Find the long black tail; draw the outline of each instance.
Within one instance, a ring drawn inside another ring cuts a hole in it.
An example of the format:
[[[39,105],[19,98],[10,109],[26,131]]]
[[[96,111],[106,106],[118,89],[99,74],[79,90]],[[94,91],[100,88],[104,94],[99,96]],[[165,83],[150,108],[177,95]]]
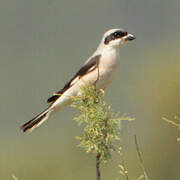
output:
[[[49,118],[49,116],[51,113],[52,112],[48,109],[46,109],[46,110],[42,112],[35,117],[31,120],[26,123],[20,127],[22,131],[26,132],[30,132],[39,126],[45,121]]]

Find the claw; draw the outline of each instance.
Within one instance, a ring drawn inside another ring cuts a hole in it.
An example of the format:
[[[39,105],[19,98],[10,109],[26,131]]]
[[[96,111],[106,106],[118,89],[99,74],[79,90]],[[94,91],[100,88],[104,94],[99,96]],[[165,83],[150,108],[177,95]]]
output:
[[[105,93],[106,92],[102,89],[100,89],[100,91],[102,94],[103,96]]]

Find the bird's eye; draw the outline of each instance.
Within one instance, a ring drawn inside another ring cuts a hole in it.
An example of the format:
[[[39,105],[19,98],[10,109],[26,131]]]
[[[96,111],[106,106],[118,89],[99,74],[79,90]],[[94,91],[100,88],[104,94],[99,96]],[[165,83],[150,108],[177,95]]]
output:
[[[114,36],[117,36],[119,34],[116,32],[115,31]]]
[[[120,37],[119,34],[120,36],[119,32],[117,32],[113,33],[114,40],[115,39],[116,39]]]

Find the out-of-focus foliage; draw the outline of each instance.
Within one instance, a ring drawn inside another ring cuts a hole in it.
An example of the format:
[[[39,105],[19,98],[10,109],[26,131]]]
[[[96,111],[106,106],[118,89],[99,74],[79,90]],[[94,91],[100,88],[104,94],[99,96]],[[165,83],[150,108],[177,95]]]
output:
[[[147,177],[145,178],[144,172],[141,172],[141,175],[136,178],[132,177],[131,179],[130,177],[127,166],[125,160],[123,156],[122,147],[119,147],[118,150],[118,152],[121,158],[121,162],[118,166],[120,170],[119,170],[121,178],[122,176],[124,180],[125,179],[127,180],[134,179],[139,180],[143,179],[147,180]],[[120,180],[119,178],[115,180]]]
[[[170,120],[165,117],[162,118],[162,119],[170,124],[174,126],[179,130],[180,130],[180,123],[172,120]],[[177,117],[175,117],[175,121],[176,120],[180,121],[180,119]],[[180,136],[178,139],[177,137],[177,141],[180,141]]]

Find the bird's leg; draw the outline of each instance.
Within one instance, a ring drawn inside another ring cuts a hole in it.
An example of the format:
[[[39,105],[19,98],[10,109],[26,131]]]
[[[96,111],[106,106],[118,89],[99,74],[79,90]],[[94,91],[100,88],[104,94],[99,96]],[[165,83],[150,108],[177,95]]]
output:
[[[100,89],[100,91],[104,97],[105,93],[104,89]]]

